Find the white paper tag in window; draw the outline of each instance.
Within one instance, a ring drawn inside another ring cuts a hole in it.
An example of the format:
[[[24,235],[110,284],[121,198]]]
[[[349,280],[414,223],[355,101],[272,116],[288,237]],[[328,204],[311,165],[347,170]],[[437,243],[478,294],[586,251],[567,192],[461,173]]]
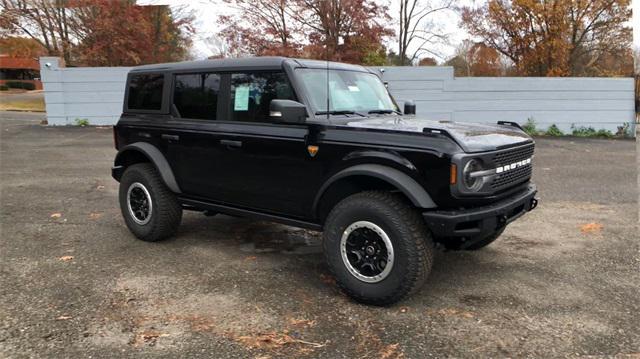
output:
[[[235,88],[235,92],[234,107],[234,111],[247,111],[249,102],[249,86],[240,86]]]
[[[348,86],[349,91],[354,92],[358,92],[360,91],[358,87],[356,86]]]

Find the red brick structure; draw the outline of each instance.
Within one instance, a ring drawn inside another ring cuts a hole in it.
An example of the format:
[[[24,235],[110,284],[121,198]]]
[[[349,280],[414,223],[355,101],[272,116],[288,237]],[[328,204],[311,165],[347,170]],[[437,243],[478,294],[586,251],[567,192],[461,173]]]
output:
[[[8,81],[16,81],[33,83],[38,91],[43,88],[40,79],[40,68],[38,60],[34,58],[21,58],[11,57],[5,54],[0,54],[0,84],[4,84]]]

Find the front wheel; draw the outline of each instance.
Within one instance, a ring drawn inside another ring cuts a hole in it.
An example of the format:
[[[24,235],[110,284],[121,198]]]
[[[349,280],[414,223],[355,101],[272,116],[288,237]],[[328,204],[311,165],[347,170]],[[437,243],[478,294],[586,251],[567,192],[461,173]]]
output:
[[[158,241],[168,238],[175,234],[182,218],[182,209],[174,193],[165,185],[155,167],[149,163],[142,163],[132,165],[126,169],[121,179],[119,191],[119,200],[122,214],[129,230],[138,238],[144,241]]]
[[[430,272],[433,258],[433,242],[420,214],[413,208],[398,194],[376,191],[369,191],[353,195],[338,203],[331,211],[325,223],[323,246],[328,266],[342,290],[357,301],[375,305],[388,305],[399,301],[419,289]]]

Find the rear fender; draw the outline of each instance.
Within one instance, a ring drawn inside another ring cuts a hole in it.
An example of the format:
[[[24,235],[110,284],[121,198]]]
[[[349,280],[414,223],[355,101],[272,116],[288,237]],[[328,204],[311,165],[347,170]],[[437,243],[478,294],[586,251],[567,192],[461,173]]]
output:
[[[165,157],[158,148],[148,143],[142,142],[136,142],[121,148],[116,156],[114,166],[112,173],[114,179],[119,180],[127,166],[131,164],[127,161],[133,156],[141,154],[152,163],[160,174],[164,182],[171,191],[175,193],[181,193],[173,172],[168,162]]]

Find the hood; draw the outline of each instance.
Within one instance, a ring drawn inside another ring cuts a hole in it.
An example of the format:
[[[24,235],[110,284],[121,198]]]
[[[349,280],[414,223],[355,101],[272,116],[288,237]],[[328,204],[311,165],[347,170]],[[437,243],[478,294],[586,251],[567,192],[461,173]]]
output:
[[[449,133],[457,143],[464,151],[469,153],[476,152],[493,151],[498,149],[532,141],[531,137],[518,128],[506,125],[443,121],[431,120],[414,117],[398,117],[386,117],[362,119],[350,121],[345,125],[352,127],[399,131],[423,133],[423,128],[428,128],[438,130],[443,130]]]

